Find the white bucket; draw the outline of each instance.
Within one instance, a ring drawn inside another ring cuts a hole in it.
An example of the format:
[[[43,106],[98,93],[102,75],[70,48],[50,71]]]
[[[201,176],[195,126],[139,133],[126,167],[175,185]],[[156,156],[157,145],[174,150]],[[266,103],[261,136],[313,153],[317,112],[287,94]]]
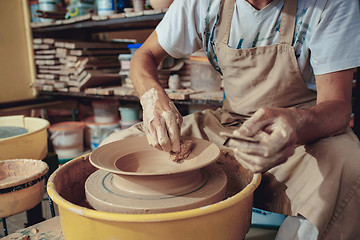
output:
[[[96,123],[93,116],[88,118],[84,119],[83,122],[85,126],[85,132],[84,130],[85,138],[85,146],[87,147],[91,147],[92,150],[96,149],[103,140],[112,133],[118,130],[120,130],[120,126],[119,121],[117,121],[110,123]]]
[[[120,124],[122,130],[128,128],[137,123],[140,122],[139,118],[139,114],[140,110],[138,106],[121,106],[119,109],[119,110],[121,118]]]
[[[102,100],[100,101],[93,101],[92,103],[94,115],[94,119],[96,123],[112,123],[118,121],[119,119],[118,107],[119,105],[118,101],[114,100]]]
[[[50,134],[50,139],[52,142],[53,147],[55,152],[58,156],[59,160],[67,159],[71,159],[79,156],[83,154],[84,146],[83,140],[84,124],[80,122],[74,122],[71,121],[67,122],[63,122],[51,125],[49,129]]]
[[[106,16],[114,14],[116,11],[116,5],[115,0],[97,0],[97,12],[99,16]]]

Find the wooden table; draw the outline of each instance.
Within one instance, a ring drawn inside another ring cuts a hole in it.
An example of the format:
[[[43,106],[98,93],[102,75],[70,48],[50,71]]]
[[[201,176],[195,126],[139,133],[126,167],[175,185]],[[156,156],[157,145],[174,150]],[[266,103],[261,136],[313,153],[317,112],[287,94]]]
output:
[[[61,217],[57,216],[26,228],[18,230],[16,232],[9,235],[1,239],[4,240],[38,240],[42,239],[51,240],[63,240],[65,239],[62,232],[60,218]]]

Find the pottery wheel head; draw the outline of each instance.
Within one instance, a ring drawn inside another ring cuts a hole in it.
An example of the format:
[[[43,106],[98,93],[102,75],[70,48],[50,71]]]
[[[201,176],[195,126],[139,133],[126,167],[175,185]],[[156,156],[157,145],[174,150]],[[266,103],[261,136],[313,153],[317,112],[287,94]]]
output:
[[[109,143],[101,146],[93,151],[90,155],[90,160],[91,164],[100,169],[113,173],[123,175],[131,175],[140,176],[159,175],[172,174],[185,172],[202,168],[217,160],[220,154],[220,149],[214,144],[206,140],[195,138],[190,138],[193,142],[193,147],[189,156],[181,162],[173,162],[169,157],[169,153],[157,149],[149,145],[145,136],[143,137],[138,137],[130,138]]]

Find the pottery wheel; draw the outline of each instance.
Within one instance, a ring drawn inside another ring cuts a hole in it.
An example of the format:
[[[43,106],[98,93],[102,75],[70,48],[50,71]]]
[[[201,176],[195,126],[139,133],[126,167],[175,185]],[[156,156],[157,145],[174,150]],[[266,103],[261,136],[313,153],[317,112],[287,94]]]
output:
[[[189,172],[182,173],[169,175],[155,176],[151,178],[142,176],[136,177],[113,174],[103,170],[99,170],[90,175],[85,184],[86,197],[88,201],[96,210],[120,213],[158,213],[178,211],[201,207],[223,200],[225,196],[227,180],[226,174],[219,168],[214,165],[209,165],[207,167]]]

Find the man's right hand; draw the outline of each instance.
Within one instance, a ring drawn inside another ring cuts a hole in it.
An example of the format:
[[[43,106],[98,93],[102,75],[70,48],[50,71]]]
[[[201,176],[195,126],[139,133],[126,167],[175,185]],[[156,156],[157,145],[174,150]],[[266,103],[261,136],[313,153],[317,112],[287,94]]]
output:
[[[175,152],[180,152],[180,130],[182,122],[182,117],[173,103],[168,97],[165,92],[159,91],[154,88],[153,87],[141,96],[140,100],[143,110],[143,122],[144,128],[147,138],[149,144],[161,150],[168,152],[172,151]]]

